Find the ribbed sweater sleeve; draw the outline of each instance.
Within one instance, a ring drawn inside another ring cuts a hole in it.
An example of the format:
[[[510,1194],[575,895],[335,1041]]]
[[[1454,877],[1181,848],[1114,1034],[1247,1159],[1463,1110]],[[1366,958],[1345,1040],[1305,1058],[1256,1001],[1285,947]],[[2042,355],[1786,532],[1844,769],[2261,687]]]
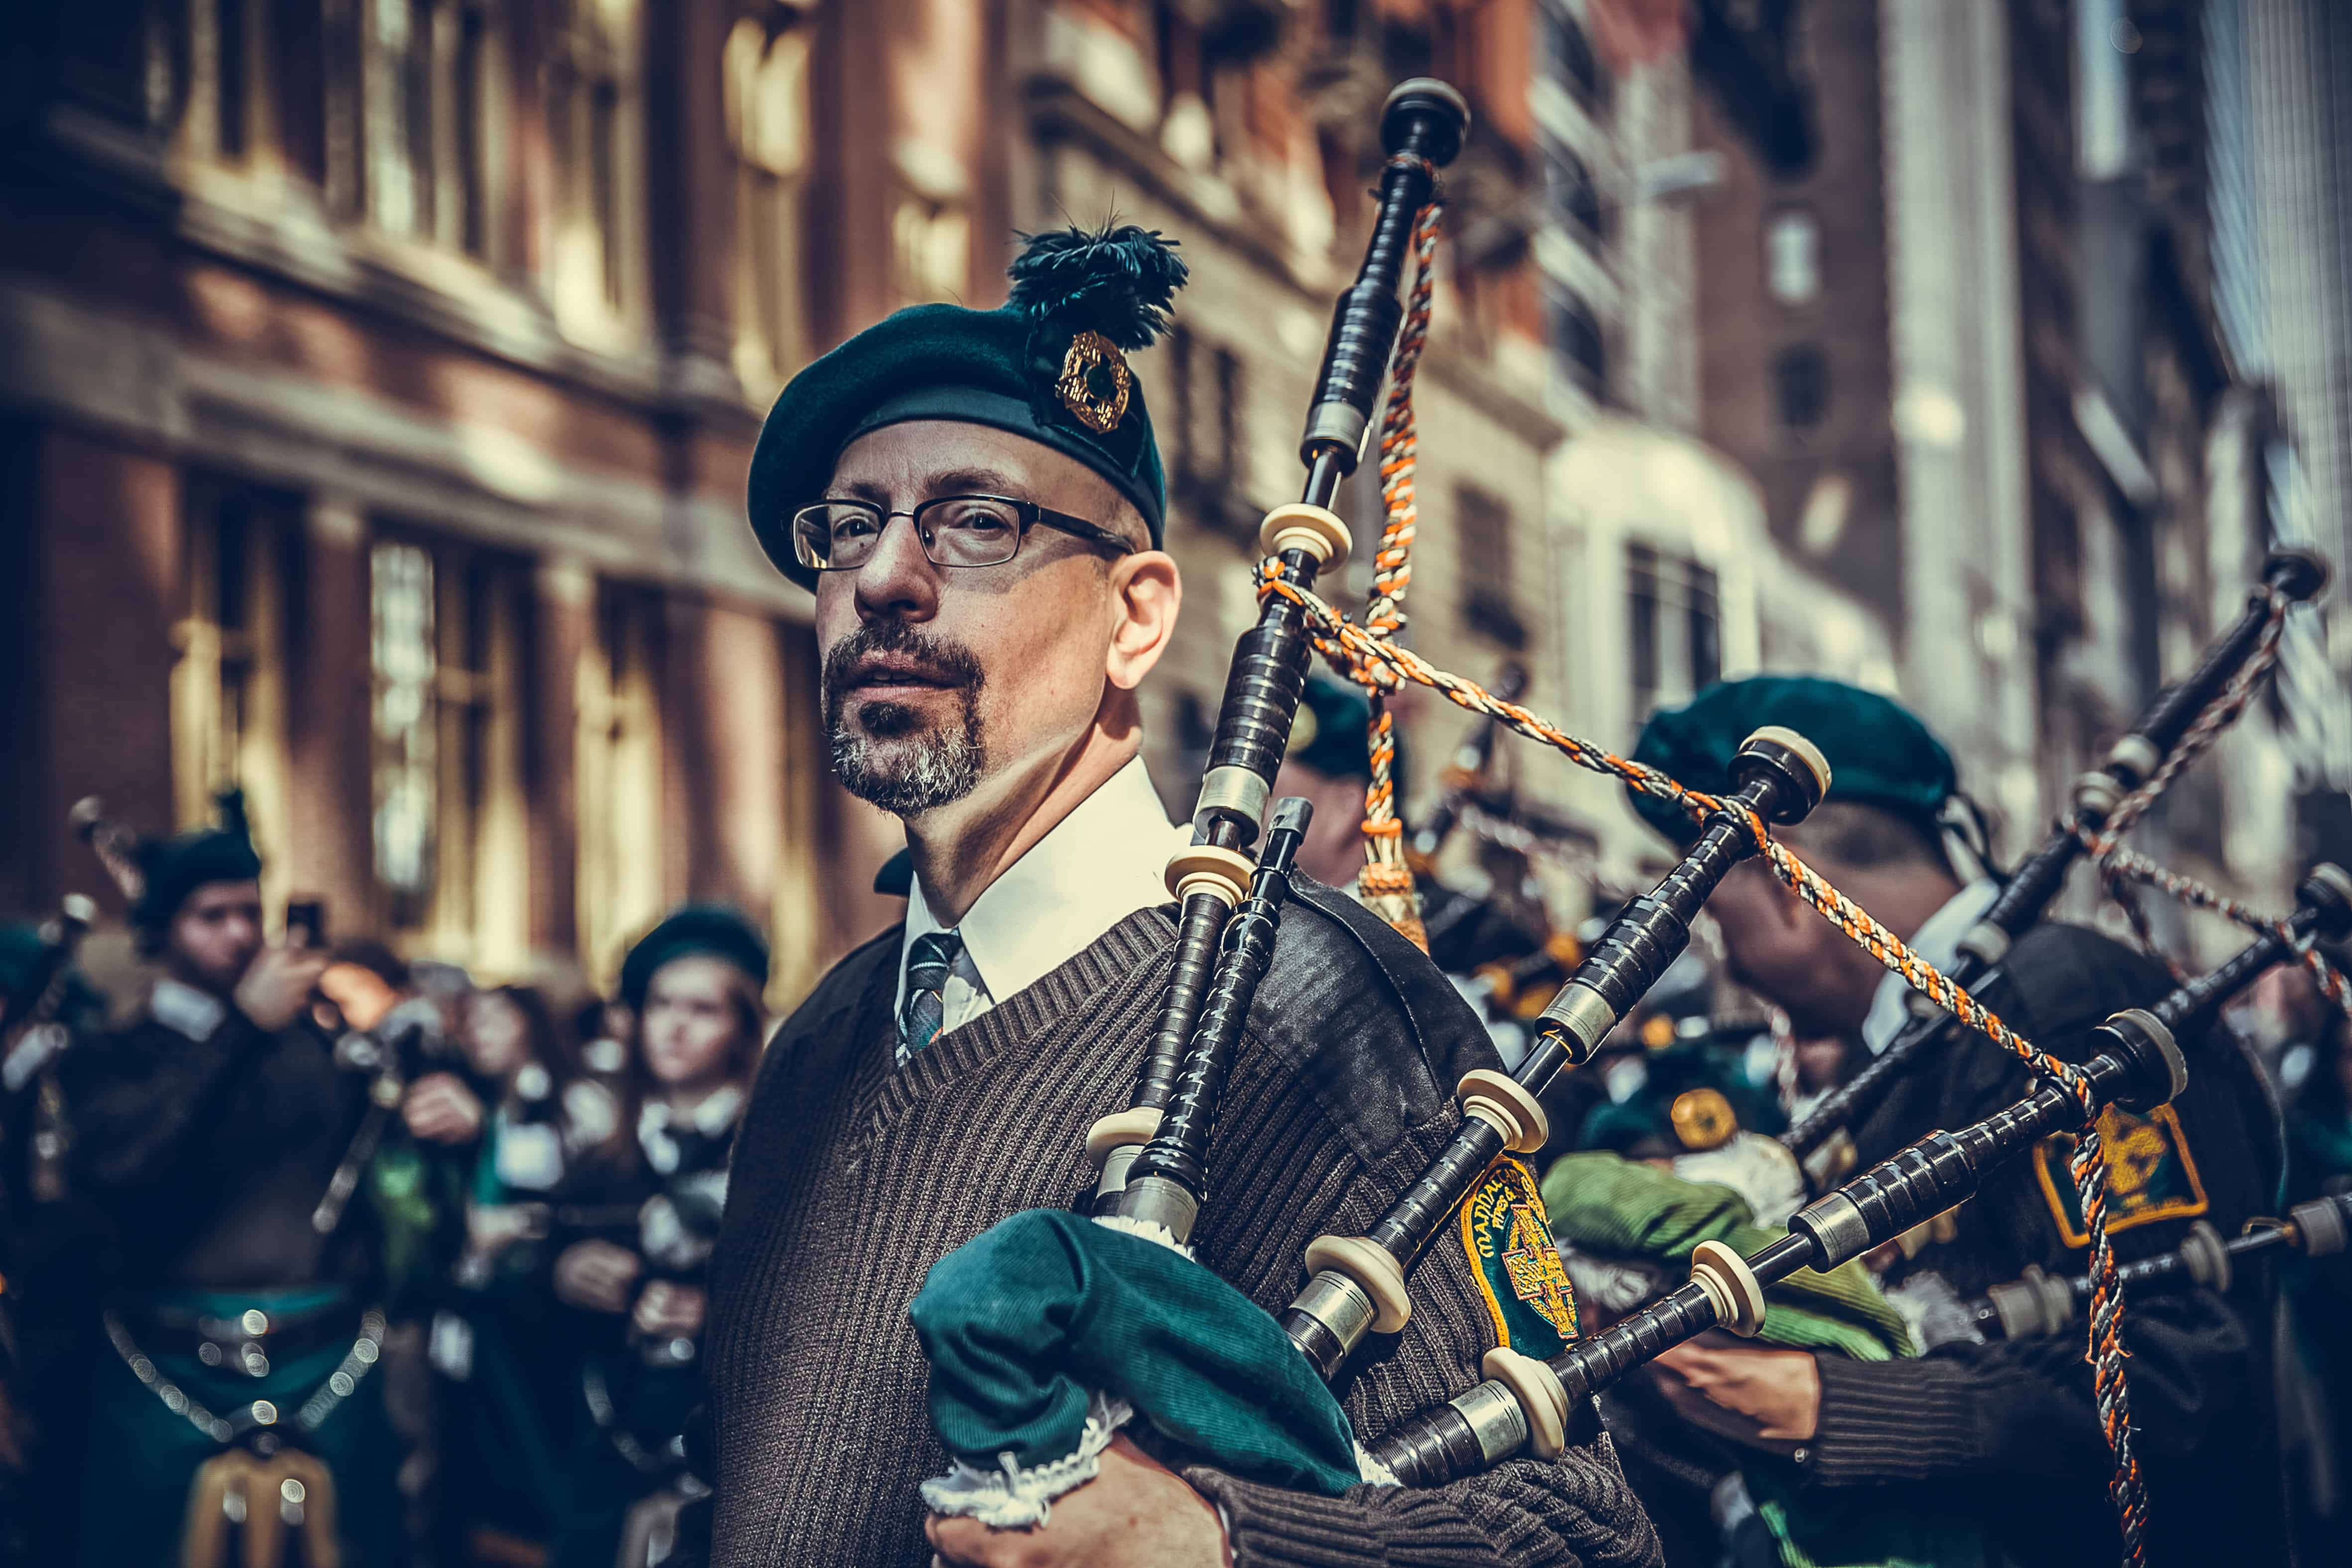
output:
[[[2102,1476],[2109,1463],[2079,1325],[2063,1335],[2021,1341],[1946,1345],[1923,1359],[1867,1363],[1817,1356],[1822,1393],[1818,1428],[1800,1462],[1814,1484],[1832,1486],[1998,1475],[2045,1478],[2062,1472]],[[2203,1291],[2135,1301],[2125,1320],[2135,1429],[2146,1456],[2178,1456],[2189,1451],[2218,1414],[2248,1397],[2245,1335],[2220,1299]]]
[[[1477,1478],[1433,1490],[1364,1486],[1335,1498],[1277,1490],[1201,1467],[1186,1471],[1187,1479],[1223,1509],[1235,1568],[1634,1568],[1661,1561],[1655,1533],[1624,1480],[1605,1435],[1592,1450],[1572,1450],[1554,1463],[1516,1460]]]

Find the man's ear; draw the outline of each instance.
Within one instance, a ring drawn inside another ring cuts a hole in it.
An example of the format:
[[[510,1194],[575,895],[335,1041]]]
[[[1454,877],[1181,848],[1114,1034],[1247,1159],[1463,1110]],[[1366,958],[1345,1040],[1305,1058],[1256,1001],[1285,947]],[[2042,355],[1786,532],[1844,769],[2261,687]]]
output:
[[[1109,579],[1114,619],[1105,670],[1110,684],[1122,690],[1134,690],[1158,662],[1171,641],[1181,606],[1181,580],[1175,560],[1163,550],[1147,550],[1128,554],[1113,564]]]

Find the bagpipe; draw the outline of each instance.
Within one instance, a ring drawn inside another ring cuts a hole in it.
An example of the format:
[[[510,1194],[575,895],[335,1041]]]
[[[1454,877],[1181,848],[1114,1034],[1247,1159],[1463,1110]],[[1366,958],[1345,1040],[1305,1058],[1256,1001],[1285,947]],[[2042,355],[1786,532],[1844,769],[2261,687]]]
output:
[[[1963,938],[1948,977],[1961,987],[1978,986],[1995,972],[2015,939],[2041,920],[2084,855],[2104,862],[2118,860],[2119,841],[2179,772],[2212,743],[2249,702],[2273,661],[2285,614],[2292,606],[2311,601],[2326,585],[2329,572],[2321,559],[2302,550],[2278,550],[2267,558],[2261,584],[2236,622],[2210,646],[2188,677],[2159,694],[2097,766],[2074,782],[2070,805],[2042,842],[2007,878],[1990,906]],[[1931,1009],[1916,1012],[1884,1051],[1859,1075],[1827,1096],[1780,1139],[1820,1184],[1834,1178],[1852,1166],[1854,1151],[1846,1129],[1874,1107],[1912,1066],[1946,1039],[1955,1019]]]
[[[1550,1380],[1518,1364],[1467,1394],[1409,1420],[1370,1451],[1407,1484],[1441,1485],[1519,1452],[1556,1450],[1566,1413],[1580,1401],[1615,1384],[1636,1367],[1714,1327],[1750,1336],[1761,1326],[1765,1288],[1804,1268],[1825,1271],[1895,1239],[1973,1196],[1990,1171],[2097,1104],[2142,1113],[2170,1101],[2188,1082],[2188,1066],[2176,1040],[2198,1037],[2219,1020],[2222,1009],[2257,978],[2312,939],[2336,940],[2352,930],[2352,875],[2323,864],[2304,879],[2296,911],[2279,931],[2263,933],[2212,971],[2172,989],[2151,1009],[2117,1013],[2095,1031],[2105,1049],[2079,1068],[2079,1087],[2055,1081],[1969,1128],[1931,1134],[1802,1207],[1789,1222],[1790,1236],[1745,1259],[1717,1241],[1694,1249],[1692,1282],[1579,1343],[1546,1364]],[[2116,1288],[2124,1290],[2166,1270],[2139,1262],[2116,1270]],[[2074,1301],[2093,1299],[2099,1286],[2088,1274],[2071,1281]]]
[[[1414,524],[1412,381],[1427,332],[1437,224],[1436,173],[1457,152],[1469,118],[1461,96],[1439,82],[1400,85],[1384,106],[1379,204],[1362,269],[1339,300],[1301,445],[1305,498],[1269,513],[1260,534],[1259,620],[1238,640],[1195,812],[1192,842],[1167,868],[1180,918],[1171,978],[1129,1105],[1089,1129],[1092,1219],[1039,1209],[1014,1217],[939,1263],[910,1311],[932,1365],[931,1416],[957,1471],[923,1488],[931,1508],[1007,1526],[1041,1521],[1052,1497],[1089,1479],[1112,1429],[1139,1414],[1175,1446],[1230,1465],[1243,1405],[1286,1410],[1317,1452],[1276,1472],[1332,1490],[1364,1480],[1434,1486],[1520,1453],[1557,1456],[1592,1391],[1707,1326],[1755,1327],[1771,1281],[1856,1257],[1963,1200],[2002,1161],[2053,1132],[2078,1131],[2072,1172],[2092,1239],[2093,1358],[2127,1562],[2139,1560],[2146,1506],[2131,1438],[2116,1261],[2106,1241],[2102,1108],[2158,1106],[2181,1091],[2188,1069],[2163,1012],[2195,1015],[2202,1001],[2119,1013],[2100,1028],[2098,1054],[2068,1063],[2026,1041],[1771,836],[1818,806],[1831,784],[1827,762],[1803,736],[1768,727],[1742,742],[1727,794],[1710,796],[1573,736],[1517,704],[1431,665],[1398,643]],[[1217,1110],[1258,985],[1272,963],[1305,803],[1267,804],[1313,653],[1372,694],[1371,761],[1360,898],[1409,937],[1421,937],[1395,806],[1387,696],[1408,681],[1641,793],[1672,803],[1694,820],[1696,841],[1649,892],[1625,904],[1533,1020],[1531,1048],[1511,1072],[1474,1069],[1455,1086],[1461,1122],[1442,1149],[1360,1236],[1321,1236],[1306,1249],[1307,1284],[1274,1320],[1191,1258]],[[1539,1097],[1560,1072],[1592,1057],[1690,941],[1692,921],[1727,873],[1752,859],[1937,1008],[2011,1052],[2042,1082],[2031,1094],[1979,1124],[1931,1134],[1799,1211],[1788,1237],[1749,1259],[1702,1248],[1689,1285],[1545,1363],[1504,1346],[1484,1357],[1485,1383],[1365,1445],[1326,1389],[1368,1335],[1400,1332],[1413,1312],[1409,1276],[1433,1236],[1505,1156],[1540,1149],[1549,1134]],[[2247,697],[2292,602],[2309,597],[2322,575],[2309,557],[2280,557],[2247,621],[2117,748],[2102,775],[2116,800],[2082,790],[2062,846],[2053,841],[2013,879],[1999,915],[2021,931],[2054,894],[2074,858],[2089,852],[2114,875],[2137,874],[2111,841]],[[1360,459],[1385,370],[1389,391],[1381,439],[1385,521],[1365,615],[1350,621],[1315,592],[1318,575],[1353,547],[1329,501]],[[1062,1325],[1129,1309],[1149,1325],[1118,1343],[1183,1344],[1199,1357],[1208,1418],[1172,1420],[1164,1389],[1095,1345],[1075,1348]],[[972,1416],[941,1364],[958,1355],[998,1381],[1014,1360],[1038,1363],[1063,1385],[1029,1401],[1020,1451]],[[1003,1302],[1018,1280],[1032,1333],[969,1304]],[[1965,973],[1980,977],[2000,954],[1981,941]],[[1105,1313],[1045,1285],[1101,1291]],[[1396,298],[1408,253],[1417,261],[1406,304]],[[2308,957],[2302,933],[2278,938]]]
[[[2241,1235],[2225,1239],[2209,1221],[2195,1221],[2179,1248],[2136,1261],[2119,1270],[2116,1281],[2127,1296],[2203,1288],[2225,1294],[2232,1288],[2240,1263],[2285,1250],[2314,1259],[2341,1255],[2352,1232],[2352,1194],[2319,1197],[2292,1207],[2283,1218],[2254,1218]],[[2019,1279],[1991,1287],[1985,1296],[1962,1304],[1970,1322],[1986,1339],[2015,1340],[2057,1334],[2072,1325],[2091,1288],[2084,1276],[2059,1277],[2031,1265]]]

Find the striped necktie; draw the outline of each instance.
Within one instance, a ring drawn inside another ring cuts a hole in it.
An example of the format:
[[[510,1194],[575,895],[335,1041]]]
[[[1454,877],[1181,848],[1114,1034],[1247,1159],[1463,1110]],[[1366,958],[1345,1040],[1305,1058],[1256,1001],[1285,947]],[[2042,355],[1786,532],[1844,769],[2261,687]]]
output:
[[[959,934],[953,930],[924,934],[908,946],[906,976],[908,989],[900,1010],[897,1060],[901,1063],[928,1046],[940,1031],[944,1017],[943,989],[963,946]]]

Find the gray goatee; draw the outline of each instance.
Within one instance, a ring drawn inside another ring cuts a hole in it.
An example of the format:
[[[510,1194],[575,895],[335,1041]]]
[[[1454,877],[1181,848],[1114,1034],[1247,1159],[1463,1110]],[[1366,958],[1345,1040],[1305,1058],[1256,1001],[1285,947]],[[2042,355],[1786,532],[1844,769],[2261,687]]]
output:
[[[985,751],[978,699],[984,677],[978,660],[961,644],[921,632],[903,622],[884,621],[864,626],[827,652],[823,674],[823,707],[834,769],[851,794],[902,819],[954,802],[975,788],[984,766]],[[925,677],[957,694],[955,716],[936,725],[921,708],[889,699],[858,699],[848,684],[858,663],[875,653],[895,653],[916,662]]]

